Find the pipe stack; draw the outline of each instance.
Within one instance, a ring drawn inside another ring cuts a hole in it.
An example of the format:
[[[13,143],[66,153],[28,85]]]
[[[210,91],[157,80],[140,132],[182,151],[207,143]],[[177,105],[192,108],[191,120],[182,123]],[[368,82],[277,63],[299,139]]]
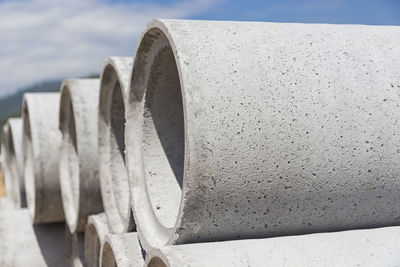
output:
[[[133,57],[110,57],[105,60],[99,79],[65,79],[58,93],[25,94],[21,120],[11,119],[3,131],[1,160],[8,196],[15,210],[23,206],[25,191],[27,208],[19,211],[30,215],[30,221],[22,217],[16,220],[25,221],[25,228],[56,224],[65,220],[65,263],[69,266],[170,266],[396,266],[400,264],[399,228],[400,224],[400,166],[400,112],[400,27],[382,26],[171,20],[155,19],[148,24],[140,37]],[[46,254],[30,240],[33,254]],[[6,213],[0,210],[0,227]],[[37,266],[51,265],[46,261]]]

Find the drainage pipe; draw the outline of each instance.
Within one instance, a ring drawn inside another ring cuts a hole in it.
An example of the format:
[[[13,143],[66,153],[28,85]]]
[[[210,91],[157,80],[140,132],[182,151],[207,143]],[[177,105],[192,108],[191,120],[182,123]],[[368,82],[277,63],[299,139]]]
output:
[[[84,231],[88,216],[103,211],[98,172],[98,156],[97,151],[98,147],[97,136],[98,114],[99,79],[70,79],[62,81],[61,92],[59,122],[59,128],[62,134],[62,138],[59,167],[59,173],[63,204],[66,221],[72,233],[77,231],[80,232]]]
[[[23,177],[22,148],[22,118],[9,118],[7,122],[8,132],[6,140],[7,144],[7,150],[8,162],[7,162],[11,177],[12,187],[12,192],[10,192],[14,201],[16,207],[26,207],[25,189]]]
[[[113,233],[121,233],[134,230],[135,226],[130,205],[130,195],[127,172],[125,164],[125,107],[127,99],[127,85],[131,68],[132,57],[111,57],[106,59],[101,77],[99,108],[99,123],[98,127],[99,147],[99,171],[101,186],[101,190],[105,212],[109,221],[110,229]]]
[[[116,234],[111,234],[106,236],[104,242],[102,246],[100,264],[101,267],[112,267],[116,266],[120,267],[143,266],[144,262],[144,253],[141,247],[136,233],[130,232],[132,233]]]
[[[110,233],[109,227],[105,213],[101,213],[96,215],[92,215],[88,217],[88,223],[84,235],[85,259],[88,267],[99,267],[100,257],[101,245],[103,244],[105,236]]]
[[[61,198],[58,167],[61,136],[58,127],[58,121],[60,93],[26,93],[24,96],[22,109],[23,129],[23,154],[25,187],[27,206],[32,219],[34,223],[60,222],[65,220]]]
[[[194,242],[266,237],[395,225],[400,224],[400,183],[399,116],[400,94],[400,27],[381,26],[241,22],[168,20],[152,20],[141,37],[136,51],[130,85],[126,132],[127,162],[131,185],[133,210],[141,242],[146,249],[166,244],[178,244]]]

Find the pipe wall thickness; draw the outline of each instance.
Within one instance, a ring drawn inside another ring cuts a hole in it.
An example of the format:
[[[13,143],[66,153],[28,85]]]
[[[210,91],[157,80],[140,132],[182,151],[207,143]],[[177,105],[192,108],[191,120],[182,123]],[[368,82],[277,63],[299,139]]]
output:
[[[101,77],[99,108],[99,123],[98,127],[99,147],[99,170],[100,174],[101,190],[105,212],[109,221],[110,229],[113,233],[121,233],[134,230],[135,225],[130,204],[130,194],[127,170],[125,164],[125,107],[127,100],[127,86],[132,65],[132,57],[111,57],[106,59]]]
[[[400,141],[398,107],[400,103],[400,27],[380,26],[206,21],[154,20],[149,23],[140,40],[135,56],[130,86],[126,131],[127,161],[132,193],[132,202],[139,235],[144,247],[207,241],[266,237],[395,225],[400,224],[400,178],[398,180],[400,153],[397,148]]]
[[[100,265],[102,267],[112,267],[116,266],[121,267],[140,266],[144,266],[144,257],[142,249],[139,242],[137,234],[133,232],[129,233],[119,234],[111,234],[106,236],[103,245],[102,245]]]
[[[109,227],[105,213],[101,213],[96,215],[92,215],[88,217],[88,223],[84,235],[85,256],[87,267],[99,267],[101,247],[104,242],[105,236],[110,233]]]
[[[28,210],[34,223],[38,223],[59,222],[64,221],[64,215],[61,197],[58,166],[61,140],[61,136],[58,127],[58,121],[60,93],[25,93],[23,101],[22,113],[23,125],[23,153],[25,190]]]
[[[62,134],[62,138],[59,167],[59,173],[63,203],[66,221],[72,233],[77,231],[82,232],[85,228],[88,215],[103,211],[98,170],[98,156],[97,152],[98,148],[97,132],[98,120],[99,79],[71,79],[63,81],[61,88],[61,98],[60,103],[59,126]]]

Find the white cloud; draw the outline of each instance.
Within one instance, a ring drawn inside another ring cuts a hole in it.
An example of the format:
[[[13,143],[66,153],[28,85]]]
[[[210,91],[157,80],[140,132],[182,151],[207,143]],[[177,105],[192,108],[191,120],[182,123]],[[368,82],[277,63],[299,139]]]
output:
[[[148,21],[155,17],[166,18],[186,18],[206,11],[222,1],[204,0],[187,1],[183,0],[169,6],[162,6],[133,2],[129,3],[123,2],[115,4],[108,3],[103,0],[17,0],[0,1],[0,96],[9,93],[22,86],[46,79],[83,76],[92,73],[99,73],[105,56],[132,56],[139,35]]]

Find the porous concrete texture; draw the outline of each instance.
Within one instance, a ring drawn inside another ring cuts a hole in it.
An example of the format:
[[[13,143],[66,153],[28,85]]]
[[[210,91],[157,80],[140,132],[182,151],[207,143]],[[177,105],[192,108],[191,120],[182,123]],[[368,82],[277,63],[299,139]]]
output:
[[[87,226],[84,235],[84,245],[86,265],[88,267],[98,267],[100,260],[100,255],[101,247],[104,241],[105,236],[110,233],[109,227],[105,213],[99,213],[101,214],[93,215],[89,216]]]
[[[65,266],[66,259],[65,255],[64,236],[64,224],[48,224],[33,226],[32,228],[30,217],[27,209],[0,211],[0,234],[1,238],[0,247],[0,266],[9,267],[24,267],[28,266],[37,267],[61,267]]]
[[[161,249],[154,249],[147,254],[145,267],[181,267],[188,266],[193,267],[246,266],[282,266],[301,267],[306,266],[311,267],[330,266],[398,266],[400,262],[400,227],[387,227],[378,229],[354,230],[332,233],[323,233],[298,236],[279,237],[275,238],[242,240],[167,246]]]
[[[64,214],[62,204],[59,180],[59,155],[61,139],[61,135],[58,129],[58,120],[60,97],[60,93],[26,93],[24,96],[22,109],[23,129],[23,153],[24,169],[25,189],[27,205],[29,212],[34,223],[38,223],[59,222],[64,221]]]
[[[67,265],[67,266],[72,267],[81,267],[85,266],[84,249],[84,238],[83,233],[79,232],[70,232],[70,228],[66,223],[65,228],[65,237]]]
[[[22,118],[9,118],[6,124],[7,130],[6,140],[7,144],[6,148],[7,150],[7,161],[6,163],[8,166],[10,178],[12,185],[11,192],[8,192],[10,196],[13,200],[16,207],[26,207],[25,189],[23,175],[22,152]]]
[[[127,86],[132,65],[132,57],[111,57],[106,59],[101,76],[101,83],[99,105],[99,166],[101,189],[104,207],[111,229],[112,233],[121,233],[133,230],[135,227],[130,204],[130,194],[129,190],[128,177],[125,164],[125,106],[127,99]]]
[[[119,267],[144,266],[144,252],[141,247],[136,233],[132,232],[131,233],[117,234],[111,234],[106,236],[104,242],[102,246],[101,252],[100,267]]]
[[[62,134],[62,138],[59,165],[59,174],[65,218],[71,232],[80,232],[84,231],[88,215],[95,214],[103,211],[98,172],[98,139],[97,139],[99,95],[99,79],[68,79],[63,81],[61,88],[61,92],[59,122],[59,128]]]
[[[127,163],[132,193],[132,203],[137,227],[141,242],[146,249],[163,245],[208,241],[266,237],[328,231],[396,225],[400,223],[400,182],[398,178],[400,157],[399,144],[400,62],[400,27],[381,26],[302,24],[212,21],[152,20],[141,36],[136,52],[130,85],[126,132]]]

